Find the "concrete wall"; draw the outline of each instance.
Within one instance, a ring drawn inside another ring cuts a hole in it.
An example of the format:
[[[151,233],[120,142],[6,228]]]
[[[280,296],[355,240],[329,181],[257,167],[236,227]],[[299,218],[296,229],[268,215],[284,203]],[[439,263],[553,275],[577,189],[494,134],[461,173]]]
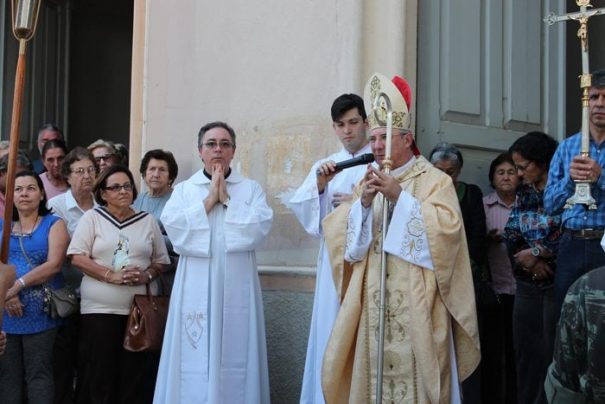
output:
[[[416,64],[416,1],[385,0],[378,2],[367,0],[267,0],[260,2],[237,0],[214,2],[199,0],[174,0],[168,1],[134,0],[134,20],[130,150],[133,161],[146,150],[157,148],[172,150],[179,164],[179,182],[201,168],[196,145],[197,131],[208,121],[224,120],[234,127],[238,136],[236,152],[232,167],[262,184],[274,213],[273,228],[263,247],[257,251],[264,297],[272,403],[293,403],[299,400],[313,299],[315,265],[319,241],[309,237],[279,200],[302,182],[313,162],[337,150],[339,143],[332,130],[329,109],[333,100],[342,93],[361,93],[368,77],[375,71],[406,76],[414,89]]]
[[[133,48],[133,81],[131,135],[132,160],[143,151],[158,147],[174,151],[179,163],[179,182],[201,167],[196,147],[196,133],[203,124],[215,120],[225,120],[234,127],[239,137],[233,167],[262,184],[275,214],[272,232],[257,256],[262,265],[279,268],[312,268],[316,262],[317,243],[306,235],[291,213],[281,204],[280,197],[301,183],[313,162],[338,149],[338,142],[332,131],[329,109],[334,98],[345,92],[361,92],[367,78],[375,69],[387,74],[403,74],[415,81],[415,1],[384,1],[378,3],[360,0],[343,1],[329,0],[268,0],[260,2],[233,0],[218,3],[198,0],[174,0],[167,2],[136,0]]]

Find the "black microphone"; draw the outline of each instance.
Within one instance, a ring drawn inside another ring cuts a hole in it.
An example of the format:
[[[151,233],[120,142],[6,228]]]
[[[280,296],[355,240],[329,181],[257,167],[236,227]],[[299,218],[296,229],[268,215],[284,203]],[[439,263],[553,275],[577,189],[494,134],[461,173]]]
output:
[[[335,164],[335,171],[339,171],[356,166],[373,162],[375,160],[373,154],[367,153],[357,157],[339,162]],[[317,168],[316,175],[320,175],[321,171]]]

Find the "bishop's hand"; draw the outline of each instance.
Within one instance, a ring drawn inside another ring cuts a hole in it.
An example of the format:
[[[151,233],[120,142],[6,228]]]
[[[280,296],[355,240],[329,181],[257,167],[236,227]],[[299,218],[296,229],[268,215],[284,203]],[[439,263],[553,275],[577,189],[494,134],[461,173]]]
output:
[[[383,194],[388,201],[392,203],[396,203],[402,190],[400,184],[392,176],[388,175],[372,166],[373,165],[368,165],[368,170],[364,178],[365,183],[364,186],[375,193],[373,194],[379,193]],[[371,204],[371,200],[367,206],[364,204],[363,195],[362,196],[362,204],[367,207]]]

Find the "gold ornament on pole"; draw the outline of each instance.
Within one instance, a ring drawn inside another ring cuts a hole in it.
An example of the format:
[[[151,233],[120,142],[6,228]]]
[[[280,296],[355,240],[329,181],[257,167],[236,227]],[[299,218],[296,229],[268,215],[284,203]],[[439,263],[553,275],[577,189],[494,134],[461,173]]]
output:
[[[387,259],[384,247],[389,221],[388,213],[390,208],[388,199],[381,193],[382,205],[382,237],[381,244],[382,248],[381,255],[380,290],[379,303],[379,330],[377,354],[377,366],[376,403],[382,403],[383,375],[385,323],[386,278],[387,272]],[[380,92],[374,99],[372,111],[377,122],[386,126],[386,135],[385,156],[382,162],[383,172],[389,176],[392,163],[391,157],[392,143],[393,112],[390,99],[386,93]]]
[[[588,47],[588,31],[587,27],[589,18],[598,15],[605,14],[605,8],[593,9],[590,0],[577,0],[576,4],[580,7],[580,11],[561,15],[559,16],[554,13],[550,13],[544,20],[547,24],[552,25],[558,22],[569,20],[578,21],[580,25],[577,35],[581,43],[582,67],[582,74],[580,77],[580,86],[582,90],[582,115],[581,146],[580,155],[588,158],[590,153],[589,144],[590,135],[589,126],[589,110],[588,106],[589,96],[589,88],[591,87],[592,77],[590,73]],[[591,181],[587,180],[575,180],[576,187],[574,195],[566,200],[565,209],[570,208],[574,205],[579,204],[587,205],[589,209],[593,210],[597,208],[596,202],[591,193]]]
[[[381,171],[390,176],[391,170],[399,167],[393,167],[392,152],[392,140],[393,128],[403,132],[409,131],[410,125],[410,117],[408,107],[408,102],[403,95],[403,91],[394,81],[408,83],[400,77],[395,77],[391,80],[379,73],[374,73],[366,83],[364,91],[364,101],[367,111],[371,111],[368,115],[368,123],[371,131],[377,128],[385,128],[385,155],[380,163]],[[387,253],[384,248],[386,236],[392,212],[392,206],[387,198],[382,194],[378,196],[382,207],[381,238],[380,283],[378,313],[378,336],[376,350],[376,384],[375,389],[376,403],[382,403],[383,395],[386,314],[389,310],[389,306],[387,286]]]
[[[14,35],[19,42],[19,52],[16,71],[11,124],[9,152],[5,196],[6,203],[5,208],[4,221],[2,229],[2,239],[0,255],[0,262],[7,263],[8,255],[8,251],[11,229],[16,162],[17,153],[19,148],[19,137],[21,118],[21,113],[25,80],[25,69],[26,65],[25,54],[27,42],[34,36],[37,25],[39,12],[41,6],[42,0],[12,0],[12,15],[13,31]]]

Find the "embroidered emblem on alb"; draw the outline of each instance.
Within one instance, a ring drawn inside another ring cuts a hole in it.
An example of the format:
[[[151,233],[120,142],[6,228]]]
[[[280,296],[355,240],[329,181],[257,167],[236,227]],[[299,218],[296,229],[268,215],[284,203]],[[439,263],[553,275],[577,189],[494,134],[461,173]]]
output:
[[[348,221],[347,231],[346,240],[346,250],[350,250],[351,249],[356,232],[353,219],[349,216]]]
[[[414,200],[410,214],[410,217],[406,225],[407,232],[403,238],[401,249],[401,256],[409,258],[409,260],[415,262],[419,261],[419,255],[423,248],[425,248],[425,229],[423,223],[421,211],[421,207],[417,200]]]
[[[385,328],[385,340],[386,346],[395,342],[402,342],[406,337],[406,331],[404,326],[400,319],[408,309],[404,305],[404,294],[402,290],[397,289],[393,291],[387,289],[385,299],[386,297]],[[372,296],[373,304],[372,310],[377,313],[379,313],[380,293],[377,289]],[[374,330],[374,336],[377,341],[379,337],[379,325],[376,323]]]
[[[187,337],[189,342],[195,350],[197,349],[199,341],[202,335],[203,329],[202,321],[203,319],[203,313],[199,312],[191,312],[185,314],[185,328]]]

